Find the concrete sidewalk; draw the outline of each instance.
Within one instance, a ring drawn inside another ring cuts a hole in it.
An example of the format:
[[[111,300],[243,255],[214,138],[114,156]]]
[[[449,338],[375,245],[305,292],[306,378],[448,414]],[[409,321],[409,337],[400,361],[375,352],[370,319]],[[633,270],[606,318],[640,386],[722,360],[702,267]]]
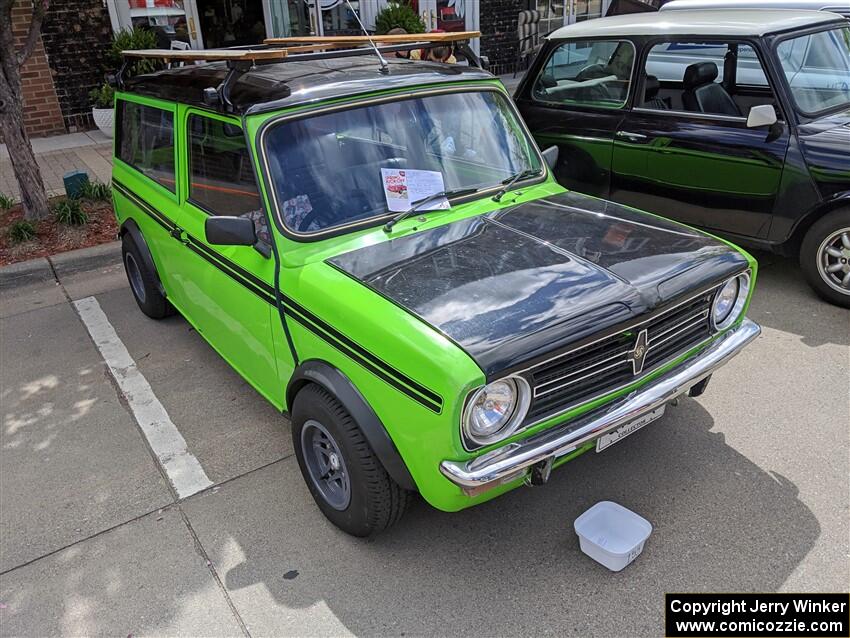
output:
[[[97,130],[43,138],[36,138],[31,141],[49,197],[64,194],[63,176],[66,172],[74,170],[85,170],[91,179],[106,183],[111,180],[111,169],[112,139]],[[0,193],[19,199],[20,194],[6,145],[0,143]]]

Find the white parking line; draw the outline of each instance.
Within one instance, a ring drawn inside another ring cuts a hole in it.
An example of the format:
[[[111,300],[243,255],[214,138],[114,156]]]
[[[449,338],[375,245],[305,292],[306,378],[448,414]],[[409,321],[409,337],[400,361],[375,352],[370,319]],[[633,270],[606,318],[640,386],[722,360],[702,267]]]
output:
[[[179,497],[185,498],[213,485],[199,462],[187,449],[186,442],[154,393],[94,297],[88,297],[74,302],[77,311],[118,385],[143,433]]]

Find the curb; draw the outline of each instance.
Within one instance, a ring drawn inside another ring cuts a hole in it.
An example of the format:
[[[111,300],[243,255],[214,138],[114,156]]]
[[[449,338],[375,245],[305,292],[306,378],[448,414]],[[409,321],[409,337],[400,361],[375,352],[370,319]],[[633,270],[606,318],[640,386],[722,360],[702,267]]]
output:
[[[54,281],[54,269],[59,277],[85,271],[121,264],[121,241],[114,241],[92,247],[73,250],[58,254],[47,258],[43,257],[20,262],[6,266],[0,267],[0,291],[21,286]]]
[[[114,241],[91,247],[69,251],[48,257],[60,278],[64,276],[80,272],[118,265],[122,262],[120,241]]]

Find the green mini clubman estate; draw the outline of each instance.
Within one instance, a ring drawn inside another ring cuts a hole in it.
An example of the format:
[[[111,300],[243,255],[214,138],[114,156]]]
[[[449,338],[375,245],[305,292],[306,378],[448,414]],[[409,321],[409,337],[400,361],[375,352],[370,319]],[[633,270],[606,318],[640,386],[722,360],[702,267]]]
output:
[[[712,374],[758,335],[761,329],[745,316],[756,277],[756,261],[737,247],[680,224],[618,204],[564,190],[551,176],[556,148],[540,153],[499,80],[475,65],[447,65],[389,57],[402,47],[382,45],[379,49],[284,51],[270,49],[187,52],[206,61],[133,77],[117,76],[113,190],[129,285],[142,312],[155,319],[179,312],[257,391],[290,419],[295,453],[308,488],[325,516],[343,531],[364,537],[397,522],[415,491],[436,508],[453,512],[488,500],[522,485],[546,483],[552,469],[589,450],[601,451],[662,415],[669,402],[684,394],[701,395]]]

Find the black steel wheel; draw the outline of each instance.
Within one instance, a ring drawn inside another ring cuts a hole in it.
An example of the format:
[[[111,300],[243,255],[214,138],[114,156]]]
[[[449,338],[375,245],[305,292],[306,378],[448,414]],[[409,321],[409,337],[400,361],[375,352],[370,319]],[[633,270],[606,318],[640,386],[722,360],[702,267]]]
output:
[[[301,389],[296,396],[291,412],[293,446],[305,482],[320,510],[337,527],[353,536],[364,537],[381,532],[400,520],[409,503],[412,494],[399,486],[388,474],[372,450],[358,425],[337,399],[318,385],[310,384]]]
[[[145,315],[151,318],[160,319],[175,314],[176,310],[160,290],[159,283],[156,273],[151,271],[146,265],[139,248],[129,233],[125,233],[122,238],[122,254],[124,265],[131,291],[139,307]]]

